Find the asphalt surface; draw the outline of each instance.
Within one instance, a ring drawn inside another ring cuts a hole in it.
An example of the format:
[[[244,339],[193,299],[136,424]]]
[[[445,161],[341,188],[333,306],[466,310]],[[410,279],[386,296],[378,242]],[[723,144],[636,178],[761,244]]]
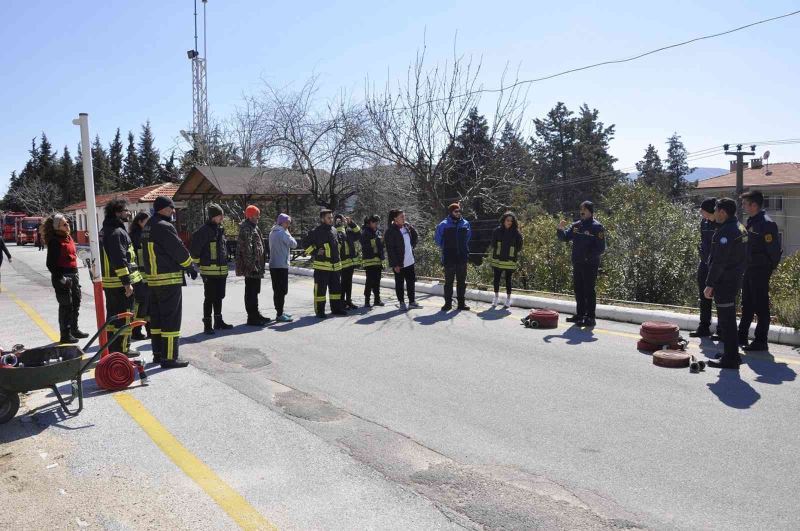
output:
[[[557,330],[527,330],[520,325],[521,310],[509,312],[475,304],[471,312],[440,313],[441,298],[420,299],[425,308],[401,314],[387,289],[383,291],[387,307],[352,312],[349,317],[318,321],[312,316],[311,279],[292,277],[287,307],[297,321],[258,329],[244,326],[243,281],[230,277],[223,313],[235,329],[209,337],[202,334],[200,280],[184,289],[184,337],[181,353],[194,364],[189,370],[154,372],[151,386],[131,391],[177,438],[279,528],[367,529],[461,527],[498,529],[561,528],[627,528],[798,529],[800,513],[796,503],[800,474],[797,411],[800,400],[795,374],[800,366],[799,352],[784,346],[771,346],[771,355],[748,356],[740,372],[708,369],[700,374],[652,366],[650,356],[637,351],[635,326],[600,321],[595,331],[561,325]],[[147,441],[147,437],[106,393],[88,399],[86,410],[76,419],[37,420],[32,424],[81,444],[147,450],[147,465],[136,464],[136,472],[161,487],[167,479],[180,482],[165,505],[194,502],[212,518],[226,518]],[[16,263],[3,266],[3,287],[29,303],[55,327],[55,305],[43,267],[44,253],[11,247]],[[5,293],[0,295],[0,345],[47,341]],[[99,466],[90,451],[71,459],[76,474]],[[694,340],[690,350],[698,356],[718,351],[713,343]],[[273,307],[267,278],[260,297],[265,312]],[[81,322],[92,328],[91,299],[87,296]],[[55,430],[75,423],[92,429]],[[12,430],[32,425],[15,419]],[[141,342],[140,349],[149,361],[149,347]],[[355,284],[356,303],[364,287]]]

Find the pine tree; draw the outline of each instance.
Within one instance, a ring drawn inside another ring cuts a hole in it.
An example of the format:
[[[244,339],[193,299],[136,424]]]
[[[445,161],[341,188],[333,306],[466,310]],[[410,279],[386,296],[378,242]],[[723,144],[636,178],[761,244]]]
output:
[[[83,162],[82,149],[80,144],[78,144],[73,168],[72,185],[71,193],[75,203],[85,199],[85,185],[83,173]]]
[[[113,181],[108,158],[108,154],[100,141],[97,135],[91,147],[92,164],[95,188],[96,193],[101,193],[113,190]]]
[[[160,182],[171,182],[175,183],[180,181],[180,175],[178,167],[176,165],[175,154],[174,149],[170,154],[169,158],[165,159],[163,166],[161,167],[160,178]]]
[[[75,166],[71,155],[67,146],[65,146],[57,165],[58,183],[63,197],[66,204],[71,204],[80,200],[78,194],[82,192],[83,186],[77,191],[74,186],[74,180]]]
[[[117,128],[115,136],[109,147],[109,163],[110,171],[115,187],[119,190],[123,190],[127,189],[122,177],[123,147],[120,137],[120,129]]]
[[[160,172],[160,164],[159,166],[160,156],[158,151],[154,146],[154,139],[149,120],[142,126],[142,131],[140,135],[138,147],[138,156],[143,184],[144,187],[158,183]]]
[[[39,156],[37,165],[39,177],[48,182],[55,182],[55,161],[56,157],[52,149],[52,146],[44,132],[42,132],[39,148]]]
[[[690,183],[684,178],[693,170],[688,166],[687,159],[687,151],[678,134],[674,133],[667,141],[668,148],[665,169],[669,182],[669,196],[673,198],[680,198],[685,196],[690,187]]]
[[[615,185],[621,181],[623,175],[614,169],[613,164],[618,160],[609,153],[610,143],[614,136],[615,128],[613,124],[607,127],[599,119],[599,111],[582,104],[575,122],[576,139],[575,150],[575,166],[574,171],[579,178],[584,177],[588,179],[572,189],[584,199],[598,201]]]
[[[122,171],[122,181],[126,189],[130,189],[143,186],[142,181],[141,169],[138,156],[133,133],[129,131],[128,136],[128,142],[124,164]]]
[[[663,165],[657,150],[651,143],[647,148],[643,159],[636,163],[636,168],[639,173],[637,180],[642,183],[658,190],[662,193],[667,194],[669,190],[666,173],[664,171]]]
[[[528,204],[532,196],[534,177],[533,161],[529,148],[524,142],[513,125],[507,122],[504,127],[496,147],[491,170],[497,181],[493,191],[496,200],[502,208],[512,207],[518,210]],[[512,201],[512,197],[518,197],[519,201]],[[511,204],[516,202],[520,204]]]
[[[489,164],[493,157],[494,147],[488,133],[488,126],[485,117],[479,114],[477,108],[473,107],[462,124],[460,132],[449,150],[447,156],[450,160],[450,169],[446,185],[445,196],[454,200],[464,198],[470,200],[472,209],[480,215],[484,213],[482,191],[492,187],[487,182]]]

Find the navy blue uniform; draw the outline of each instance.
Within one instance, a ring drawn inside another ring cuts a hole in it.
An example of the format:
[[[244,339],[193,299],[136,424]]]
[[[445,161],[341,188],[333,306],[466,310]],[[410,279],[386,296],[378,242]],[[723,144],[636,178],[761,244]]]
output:
[[[457,284],[457,298],[459,307],[463,307],[465,303],[467,267],[469,256],[469,244],[472,233],[470,223],[464,218],[455,219],[450,215],[437,225],[435,236],[435,241],[441,250],[441,260],[445,270],[445,283],[444,290],[445,306],[452,305],[453,288],[454,280]]]
[[[697,281],[699,292],[700,322],[699,324],[701,329],[709,329],[711,322],[712,304],[712,300],[705,298],[703,293],[706,286],[706,281],[708,274],[708,260],[710,255],[713,235],[717,228],[717,224],[714,221],[703,219],[700,224],[700,242],[698,247],[700,260],[698,265],[697,274]]]
[[[746,345],[753,317],[757,316],[757,322],[754,339],[755,343],[766,344],[768,335],[770,319],[769,282],[772,273],[779,263],[781,256],[781,244],[777,225],[763,210],[748,219],[746,226],[748,234],[747,255],[747,266],[744,274],[742,302],[742,316],[739,326],[739,342]]]
[[[576,316],[594,319],[596,310],[596,284],[601,254],[606,250],[605,231],[602,225],[592,217],[588,219],[576,221],[569,227],[563,230],[557,229],[557,237],[563,241],[572,241],[573,280],[576,303]]]
[[[713,236],[708,265],[709,270],[705,286],[713,288],[713,299],[717,308],[718,323],[717,332],[724,343],[724,360],[737,365],[741,363],[741,358],[738,353],[738,343],[736,335],[736,298],[741,287],[744,272],[746,255],[746,246],[748,238],[747,231],[735,216],[718,227]]]

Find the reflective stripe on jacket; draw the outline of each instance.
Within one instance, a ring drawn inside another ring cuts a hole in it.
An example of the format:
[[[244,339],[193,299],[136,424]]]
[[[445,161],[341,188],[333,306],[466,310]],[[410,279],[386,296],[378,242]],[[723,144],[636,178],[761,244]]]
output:
[[[194,263],[199,264],[200,274],[205,277],[227,277],[229,270],[227,256],[227,248],[224,230],[221,225],[215,224],[209,221],[193,233],[190,246],[192,259]]]
[[[337,236],[339,247],[339,252],[341,259],[341,268],[344,269],[352,267],[356,267],[361,265],[361,261],[358,248],[356,244],[359,242],[361,229],[358,225],[351,221],[350,225],[346,227],[345,226],[337,227]]]
[[[304,239],[302,244],[306,254],[312,257],[313,261],[313,269],[324,271],[340,271],[342,267],[339,251],[338,237],[336,229],[333,226],[322,223],[311,231]]]
[[[129,235],[125,229],[123,222],[116,218],[106,218],[103,223],[101,238],[102,245],[100,246],[102,282],[104,288],[119,288],[140,282],[143,278],[138,270],[135,251]]]
[[[521,234],[517,231],[508,230],[501,226],[493,230],[492,243],[488,253],[488,260],[491,266],[496,268],[514,270],[517,268],[517,259],[523,245],[523,240]]]
[[[188,251],[179,237],[175,228],[168,219],[156,213],[149,219],[142,232],[143,262],[142,266],[147,275],[149,286],[184,285],[184,270],[192,266],[192,259]]]

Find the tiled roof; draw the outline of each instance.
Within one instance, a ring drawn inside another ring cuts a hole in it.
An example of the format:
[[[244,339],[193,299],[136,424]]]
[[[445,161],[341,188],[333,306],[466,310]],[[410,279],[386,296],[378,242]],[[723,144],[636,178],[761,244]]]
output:
[[[192,168],[176,193],[175,200],[206,199],[217,199],[235,197],[251,197],[249,198],[308,194],[309,184],[309,179],[299,171],[285,168],[257,168],[196,166]],[[326,179],[328,174],[324,171],[318,171],[320,179]]]
[[[97,195],[95,196],[96,206],[101,207],[113,199],[123,197],[127,199],[129,203],[138,203],[153,202],[155,198],[162,195],[172,198],[180,185],[173,183],[163,183],[121,192]],[[81,210],[86,208],[86,202],[82,201],[68,206],[63,209],[66,212]]]
[[[800,163],[788,162],[786,163],[776,163],[756,169],[746,168],[743,173],[744,188],[796,185],[800,185]],[[702,189],[735,188],[736,184],[736,172],[731,172],[720,176],[698,181],[697,188]]]

